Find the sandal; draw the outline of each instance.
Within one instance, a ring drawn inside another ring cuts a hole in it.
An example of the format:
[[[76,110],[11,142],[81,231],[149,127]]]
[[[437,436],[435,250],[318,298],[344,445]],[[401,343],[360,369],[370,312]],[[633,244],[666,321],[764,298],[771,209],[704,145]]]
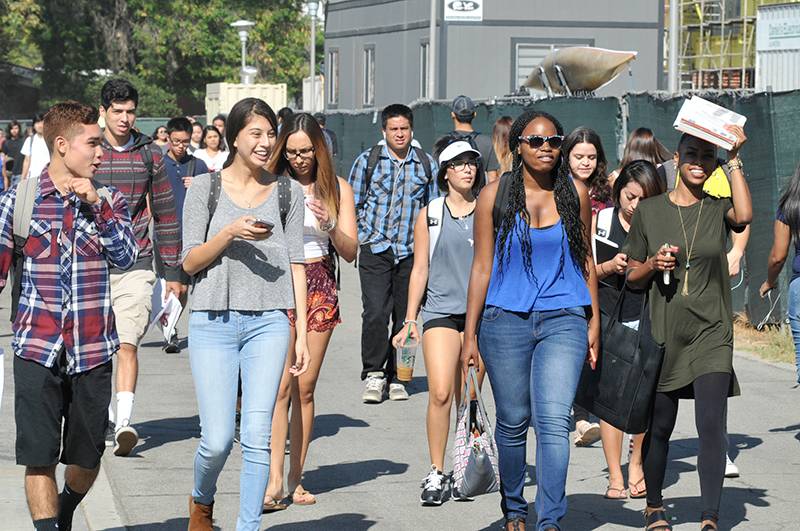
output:
[[[525,531],[525,523],[526,523],[525,519],[518,517],[506,520],[505,525],[505,531]]]
[[[298,485],[293,492],[292,497],[292,503],[297,505],[304,506],[314,505],[316,502],[315,496],[306,490],[300,485]]]
[[[667,519],[665,508],[661,508],[655,509],[648,513],[646,509],[644,514],[645,518],[646,531],[672,531],[672,528]]]
[[[632,483],[631,484],[629,480],[629,486],[630,498],[635,499],[641,499],[646,497],[647,495],[646,485],[644,485],[645,479],[644,477],[636,482]]]
[[[288,508],[288,505],[284,503],[273,498],[272,496],[266,495],[263,504],[262,509],[262,513],[270,513],[284,510]]]
[[[613,487],[609,485],[606,490],[604,497],[605,499],[614,500],[620,500],[629,498],[626,489]]]

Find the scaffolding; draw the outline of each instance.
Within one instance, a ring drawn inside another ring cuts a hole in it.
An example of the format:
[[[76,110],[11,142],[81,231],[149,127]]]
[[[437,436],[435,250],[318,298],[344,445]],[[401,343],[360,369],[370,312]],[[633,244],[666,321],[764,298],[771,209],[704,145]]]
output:
[[[665,0],[666,15],[664,20],[669,20],[669,10],[674,2],[679,8],[679,40],[678,65],[681,90],[744,90],[753,89],[755,82],[755,27],[757,7],[762,5],[800,2],[783,0]]]

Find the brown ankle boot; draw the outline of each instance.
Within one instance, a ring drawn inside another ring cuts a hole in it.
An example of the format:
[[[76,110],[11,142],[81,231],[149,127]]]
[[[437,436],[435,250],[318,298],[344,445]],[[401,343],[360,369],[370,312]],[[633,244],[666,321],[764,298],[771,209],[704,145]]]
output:
[[[188,527],[188,531],[213,531],[213,526],[212,522],[213,518],[213,503],[209,505],[200,504],[195,502],[194,498],[190,495],[189,502],[189,513],[190,517]]]

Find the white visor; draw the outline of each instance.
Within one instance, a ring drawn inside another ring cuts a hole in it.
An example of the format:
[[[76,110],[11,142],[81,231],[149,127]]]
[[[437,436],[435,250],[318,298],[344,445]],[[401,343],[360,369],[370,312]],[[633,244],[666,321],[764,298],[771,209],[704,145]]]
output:
[[[470,142],[462,141],[457,141],[450,144],[440,153],[438,161],[440,165],[444,164],[464,153],[470,152],[475,154],[476,156],[480,157],[480,152],[471,147]]]

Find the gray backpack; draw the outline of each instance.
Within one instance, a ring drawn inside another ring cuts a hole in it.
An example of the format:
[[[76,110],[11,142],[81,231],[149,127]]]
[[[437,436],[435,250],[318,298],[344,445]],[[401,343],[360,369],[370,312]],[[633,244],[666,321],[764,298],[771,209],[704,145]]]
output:
[[[29,236],[33,210],[39,190],[39,178],[28,178],[22,180],[17,186],[16,196],[14,201],[12,226],[13,232],[14,246],[12,268],[12,293],[11,322],[15,320],[21,292],[22,278],[22,272],[24,264],[24,258],[23,249]],[[108,188],[97,181],[93,181],[98,196],[110,203],[113,201],[112,193]]]

